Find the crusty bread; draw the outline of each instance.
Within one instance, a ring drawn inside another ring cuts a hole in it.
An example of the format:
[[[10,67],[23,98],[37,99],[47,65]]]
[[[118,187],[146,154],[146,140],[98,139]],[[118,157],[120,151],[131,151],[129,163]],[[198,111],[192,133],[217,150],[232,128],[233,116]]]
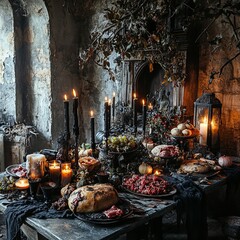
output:
[[[72,192],[68,200],[68,204],[71,211],[79,213],[96,212],[102,211],[107,209],[118,202],[118,194],[115,188],[112,186],[108,184],[97,184],[93,185],[87,185],[79,188]]]
[[[68,198],[72,192],[76,189],[76,184],[69,184],[71,183],[68,184],[62,188],[61,188],[60,192],[62,197],[64,197]]]
[[[186,160],[180,167],[178,171],[180,173],[205,173],[209,171],[210,171],[211,168],[207,162],[199,160]]]
[[[90,172],[94,172],[98,171],[101,165],[100,161],[92,157],[88,157],[90,156],[86,157],[83,157],[79,158],[78,163],[80,169],[83,170],[88,170],[89,174]]]

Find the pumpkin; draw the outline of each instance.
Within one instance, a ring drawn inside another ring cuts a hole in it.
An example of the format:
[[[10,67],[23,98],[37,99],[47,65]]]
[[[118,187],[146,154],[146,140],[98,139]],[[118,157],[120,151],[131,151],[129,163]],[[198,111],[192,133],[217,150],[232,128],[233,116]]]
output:
[[[144,174],[148,175],[152,174],[153,169],[151,165],[148,164],[143,162],[139,167],[139,172],[140,174]]]
[[[219,157],[218,162],[220,166],[224,167],[228,167],[232,165],[232,157],[228,156],[224,156],[226,155]]]

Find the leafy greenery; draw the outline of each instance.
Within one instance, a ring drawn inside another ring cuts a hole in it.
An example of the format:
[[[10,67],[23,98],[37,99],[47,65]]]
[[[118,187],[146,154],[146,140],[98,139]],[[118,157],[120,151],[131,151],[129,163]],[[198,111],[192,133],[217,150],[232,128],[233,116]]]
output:
[[[185,77],[183,69],[185,57],[179,47],[176,40],[176,36],[173,30],[177,25],[179,30],[187,32],[189,27],[198,21],[202,23],[203,27],[196,41],[206,34],[215,21],[220,19],[224,24],[228,24],[234,35],[234,43],[239,50],[240,44],[239,27],[236,19],[240,14],[240,3],[236,0],[227,0],[223,1],[215,0],[206,1],[200,0],[117,0],[112,2],[104,12],[104,16],[105,20],[91,34],[89,47],[85,50],[80,50],[80,66],[84,68],[84,64],[92,60],[100,66],[109,71],[111,78],[114,79],[114,74],[111,67],[109,57],[114,53],[119,54],[121,60],[134,58],[141,59],[145,59],[149,61],[150,71],[153,63],[159,63],[165,71],[165,81],[179,82],[183,81]],[[223,33],[218,33],[214,39],[210,39],[208,43],[214,46],[221,44]],[[219,70],[210,74],[213,79],[215,74],[221,74],[225,65]],[[240,54],[237,52],[230,61],[236,58]]]

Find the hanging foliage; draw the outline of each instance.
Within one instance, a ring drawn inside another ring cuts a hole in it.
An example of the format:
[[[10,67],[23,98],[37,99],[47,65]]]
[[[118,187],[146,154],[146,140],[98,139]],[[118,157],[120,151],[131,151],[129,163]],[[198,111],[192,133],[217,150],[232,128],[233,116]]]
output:
[[[225,21],[233,31],[237,48],[240,44],[239,37],[239,29],[235,17],[240,15],[240,2],[232,0],[221,1],[183,0],[115,0],[104,11],[104,16],[105,20],[91,32],[89,48],[80,51],[80,65],[82,69],[86,63],[92,60],[98,65],[109,71],[111,79],[114,79],[114,74],[109,60],[113,53],[119,54],[121,60],[134,58],[148,60],[149,64],[158,63],[165,70],[165,81],[178,83],[184,80],[184,67],[185,55],[180,51],[175,37],[174,30],[176,24],[181,31],[187,31],[189,26],[198,21],[203,22],[203,29],[196,40],[197,42],[207,32],[210,27],[219,17],[223,17]],[[221,44],[222,33],[216,36],[216,38],[209,41],[209,44]],[[222,69],[215,72],[221,74]],[[240,55],[237,52],[236,56]]]

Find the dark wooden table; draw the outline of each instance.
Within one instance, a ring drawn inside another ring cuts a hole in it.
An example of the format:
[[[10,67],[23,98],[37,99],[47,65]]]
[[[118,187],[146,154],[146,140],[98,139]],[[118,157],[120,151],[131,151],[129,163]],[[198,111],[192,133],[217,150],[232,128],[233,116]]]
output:
[[[127,193],[120,193],[120,197],[130,201],[134,208],[138,210],[126,219],[120,223],[112,225],[98,225],[84,222],[76,218],[72,219],[38,219],[31,217],[27,218],[25,223],[22,227],[23,232],[32,240],[36,239],[67,240],[89,240],[112,239],[116,239],[123,234],[127,234],[127,237],[132,240],[133,236],[137,236],[136,232],[147,224],[161,223],[161,217],[167,212],[171,210],[175,207],[175,202],[171,200],[145,198],[145,200]],[[6,200],[0,200],[0,210],[3,211],[6,209]],[[159,227],[155,233],[156,238],[160,237],[161,232]]]
[[[135,212],[121,223],[113,225],[98,225],[84,222],[76,218],[72,219],[38,219],[31,217],[27,218],[22,227],[23,232],[32,240],[39,239],[64,240],[89,240],[112,239],[116,239],[125,233],[128,239],[132,240],[134,239],[138,239],[138,235],[136,233],[142,234],[141,229],[144,229],[147,225],[151,225],[154,238],[160,240],[161,238],[161,224],[162,216],[176,207],[176,203],[172,200],[162,198],[153,199],[155,198],[143,198],[127,193],[120,193],[120,197],[130,201],[134,208],[141,210],[141,213]],[[208,179],[208,184],[200,184],[196,182],[206,193],[208,193],[220,188],[226,183],[226,178],[222,177]],[[7,202],[4,198],[0,202],[0,210],[4,212],[7,206],[3,204]]]

